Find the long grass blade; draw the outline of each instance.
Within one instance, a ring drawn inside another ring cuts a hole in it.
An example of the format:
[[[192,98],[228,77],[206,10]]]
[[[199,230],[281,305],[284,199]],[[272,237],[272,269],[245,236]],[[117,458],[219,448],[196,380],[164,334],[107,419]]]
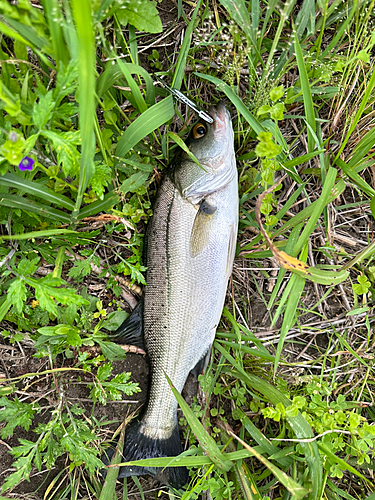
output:
[[[74,203],[67,197],[54,191],[39,183],[31,181],[11,173],[7,173],[0,177],[0,183],[2,186],[6,186],[14,188],[19,189],[35,196],[43,199],[49,202],[72,211],[74,208]]]
[[[116,497],[115,492],[116,482],[119,472],[119,467],[108,467],[104,484],[100,495],[99,500],[112,500]],[[111,461],[111,465],[117,465],[121,462],[121,458],[124,444],[126,426],[124,421],[121,431],[120,436],[116,448],[115,452]]]
[[[58,222],[70,223],[70,216],[67,214],[61,211],[48,206],[26,198],[6,193],[0,193],[0,205],[7,206],[13,208],[18,208],[23,210],[26,212],[32,212],[53,220],[57,223]]]
[[[183,412],[192,430],[202,447],[209,457],[221,470],[226,471],[230,470],[232,464],[230,460],[226,459],[219,449],[213,438],[208,433],[179,392],[176,390],[168,376],[165,374],[173,393],[177,400],[179,405]]]
[[[116,156],[123,157],[140,141],[149,134],[172,118],[174,114],[174,105],[172,96],[169,96],[148,109],[128,126],[118,143],[116,150]]]
[[[315,114],[312,97],[310,85],[302,51],[298,38],[295,33],[295,49],[296,57],[300,78],[303,96],[304,105],[306,118],[306,122],[310,125],[312,130],[316,133],[316,123]],[[308,128],[307,132],[308,142],[308,152],[310,153],[314,150],[315,142],[313,136],[310,130]]]
[[[104,71],[100,76],[97,81],[96,87],[98,96],[102,97],[106,91],[112,87],[119,79],[124,78],[123,73],[118,65],[109,63]],[[153,105],[155,102],[155,92],[152,79],[148,72],[143,68],[139,65],[130,63],[126,63],[127,70],[132,74],[136,74],[144,79],[146,86],[146,96],[145,100],[148,105]]]
[[[264,465],[268,468],[271,472],[285,487],[295,498],[299,500],[308,494],[309,492],[307,489],[300,485],[289,476],[283,471],[277,467],[264,457],[253,448],[249,446],[246,442],[241,439],[232,432],[230,431],[226,431],[234,438],[252,454]]]
[[[371,74],[370,80],[368,82],[364,82],[365,87],[365,91],[362,99],[358,109],[348,130],[337,154],[334,160],[335,164],[336,163],[350,138],[363,114],[365,108],[368,104],[368,101],[372,93],[375,86],[375,75],[374,66],[369,68],[368,73]]]
[[[85,190],[95,171],[94,161],[95,145],[94,123],[95,119],[95,102],[94,98],[95,78],[95,54],[94,33],[91,15],[91,4],[90,0],[72,0],[73,12],[76,25],[76,31],[78,39],[78,69],[79,91],[79,123],[81,135],[82,147],[80,166],[80,173],[78,193],[74,211],[72,215],[72,221],[76,219],[80,208]]]
[[[63,31],[60,23],[63,18],[60,3],[56,0],[42,0],[42,3],[45,13],[47,19],[52,41],[56,63],[58,69],[62,69],[61,66],[67,66],[69,61],[69,53],[67,50],[66,44],[64,40]]]
[[[181,88],[182,82],[184,77],[187,58],[190,46],[192,34],[194,28],[197,15],[202,3],[202,0],[198,0],[189,24],[186,30],[185,34],[178,57],[175,68],[172,83],[172,87],[178,90]]]
[[[112,191],[108,193],[104,196],[103,200],[98,200],[88,205],[81,209],[77,217],[80,220],[86,217],[91,216],[103,211],[106,212],[111,208],[118,203],[119,199],[118,195]]]
[[[264,127],[260,123],[252,114],[237,95],[233,91],[231,87],[221,80],[215,77],[196,72],[195,75],[199,77],[207,80],[215,84],[218,90],[222,92],[229,98],[236,108],[237,110],[245,119],[257,134],[265,131]]]
[[[52,229],[39,231],[35,231],[26,233],[16,234],[10,236],[2,235],[0,236],[0,240],[25,240],[33,238],[44,238],[42,237],[50,238],[51,236],[69,234],[73,234],[80,235],[81,233],[71,230],[60,228],[58,229]]]
[[[343,171],[358,187],[371,198],[375,196],[375,190],[357,173],[355,169],[349,166],[349,165],[339,158],[334,161],[336,165],[343,170]]]
[[[126,63],[123,63],[119,58],[117,63],[127,82],[138,110],[138,111],[142,113],[147,110],[147,105],[140,90],[138,86],[132,77],[128,67]]]

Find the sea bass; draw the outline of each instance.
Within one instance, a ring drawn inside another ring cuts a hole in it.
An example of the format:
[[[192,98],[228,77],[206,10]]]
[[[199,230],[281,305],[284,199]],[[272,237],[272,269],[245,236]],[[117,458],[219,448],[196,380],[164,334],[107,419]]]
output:
[[[223,308],[227,286],[235,254],[238,220],[238,185],[233,132],[230,115],[222,103],[209,112],[214,120],[212,125],[202,122],[196,123],[186,143],[201,165],[197,164],[183,151],[162,181],[157,197],[153,215],[148,225],[145,244],[145,251],[147,271],[144,298],[115,334],[118,341],[135,344],[145,348],[150,360],[150,383],[148,400],[139,421],[130,424],[126,431],[123,456],[127,462],[152,457],[175,456],[183,451],[180,439],[177,418],[177,402],[168,384],[165,372],[180,393],[190,372],[198,376],[210,351]],[[130,466],[121,467],[119,477],[149,474],[154,475],[162,482],[179,488],[188,482],[188,471],[185,467],[151,468]]]

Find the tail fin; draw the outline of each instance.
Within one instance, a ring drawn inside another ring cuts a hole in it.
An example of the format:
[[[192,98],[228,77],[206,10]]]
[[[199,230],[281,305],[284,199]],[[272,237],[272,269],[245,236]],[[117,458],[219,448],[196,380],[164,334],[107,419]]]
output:
[[[170,438],[164,440],[149,438],[140,431],[141,422],[135,422],[126,429],[125,440],[123,451],[123,455],[124,461],[133,461],[148,458],[152,458],[172,456],[178,456],[183,450],[179,435],[177,424]],[[168,468],[154,467],[124,466],[120,468],[119,478],[144,475],[150,474],[160,481],[161,483],[166,484],[178,489],[188,483],[189,477],[188,471],[186,467],[166,467]],[[107,459],[103,460],[106,464],[110,460],[113,454],[113,450],[107,450]]]

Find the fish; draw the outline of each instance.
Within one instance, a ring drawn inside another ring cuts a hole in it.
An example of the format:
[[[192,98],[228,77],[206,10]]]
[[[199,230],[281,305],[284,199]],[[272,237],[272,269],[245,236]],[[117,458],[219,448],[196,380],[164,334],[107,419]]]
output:
[[[148,352],[150,367],[150,383],[147,402],[138,420],[132,421],[126,429],[123,456],[125,461],[179,455],[183,450],[180,438],[177,416],[178,405],[166,378],[166,373],[180,394],[190,372],[197,378],[207,363],[222,312],[235,254],[238,225],[238,182],[231,117],[224,104],[210,110],[212,125],[199,120],[193,127],[186,144],[200,164],[195,162],[182,150],[164,177],[158,190],[152,217],[146,231],[144,246],[147,284],[142,298],[135,309],[113,335],[117,342],[135,345]],[[159,467],[121,466],[118,478],[150,474],[163,483],[179,489],[189,482],[188,470],[184,467]]]

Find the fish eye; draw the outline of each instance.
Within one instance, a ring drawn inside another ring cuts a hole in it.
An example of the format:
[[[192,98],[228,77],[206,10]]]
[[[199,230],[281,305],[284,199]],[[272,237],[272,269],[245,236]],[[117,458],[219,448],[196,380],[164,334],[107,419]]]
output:
[[[203,124],[199,122],[193,128],[192,134],[194,139],[198,139],[202,137],[206,134],[207,130],[206,126]]]

